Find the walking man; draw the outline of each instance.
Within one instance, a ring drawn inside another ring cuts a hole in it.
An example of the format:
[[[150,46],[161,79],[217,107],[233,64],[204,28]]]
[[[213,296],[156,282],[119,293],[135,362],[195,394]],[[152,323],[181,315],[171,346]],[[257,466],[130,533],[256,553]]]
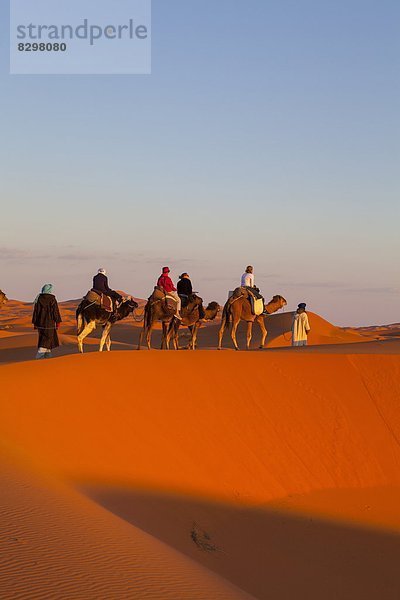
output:
[[[298,308],[294,314],[292,325],[292,346],[306,346],[308,333],[310,332],[310,328],[308,316],[306,310],[306,303],[299,303]]]
[[[34,303],[34,308],[32,322],[39,335],[38,342],[38,351],[36,357],[37,359],[50,358],[52,349],[59,346],[59,341],[57,332],[61,322],[61,318],[58,305],[56,298],[53,294],[53,284],[47,284],[42,287],[41,293],[37,297]]]

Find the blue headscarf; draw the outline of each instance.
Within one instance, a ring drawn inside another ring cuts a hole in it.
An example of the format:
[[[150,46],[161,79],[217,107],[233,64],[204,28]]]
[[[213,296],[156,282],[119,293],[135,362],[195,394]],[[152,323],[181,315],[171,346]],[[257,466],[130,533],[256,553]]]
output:
[[[52,294],[53,292],[53,285],[51,284],[46,284],[42,287],[41,292],[41,294]],[[35,299],[35,303],[37,302],[40,295],[40,293]]]
[[[44,294],[52,294],[53,290],[53,285],[51,284],[45,284],[42,288],[41,293]]]

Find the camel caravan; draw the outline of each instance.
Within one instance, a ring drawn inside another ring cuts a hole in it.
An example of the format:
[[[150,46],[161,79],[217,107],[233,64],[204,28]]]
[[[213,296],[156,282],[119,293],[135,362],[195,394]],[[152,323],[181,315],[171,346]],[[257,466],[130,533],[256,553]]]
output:
[[[161,349],[179,349],[179,331],[185,326],[189,331],[189,342],[187,348],[194,351],[197,347],[198,332],[203,323],[214,321],[222,309],[217,301],[212,301],[205,308],[202,298],[193,289],[188,273],[182,273],[176,288],[170,276],[170,268],[164,267],[152,293],[146,303],[141,315],[135,314],[139,306],[133,296],[124,296],[109,287],[107,275],[105,269],[99,269],[93,280],[93,286],[83,298],[76,311],[78,351],[82,354],[84,350],[84,340],[99,326],[103,329],[98,350],[111,350],[111,331],[114,324],[123,320],[132,315],[136,321],[143,321],[143,326],[139,337],[138,350],[144,345],[151,349],[152,334],[157,323],[161,323],[162,329]],[[261,332],[261,348],[265,347],[267,333],[264,318],[285,307],[287,303],[283,296],[277,294],[266,304],[262,295],[254,283],[253,267],[248,266],[241,279],[241,285],[231,292],[222,310],[222,315],[218,338],[218,350],[222,349],[222,344],[225,331],[229,329],[234,348],[238,351],[237,332],[239,323],[244,320],[247,324],[246,349],[250,348],[253,324],[257,323]],[[51,350],[59,346],[58,332],[61,322],[61,317],[52,284],[45,284],[34,302],[33,324],[39,335],[37,358],[51,358]],[[8,301],[6,295],[0,290],[0,307]],[[307,322],[304,327],[309,329]]]
[[[183,326],[189,329],[190,338],[187,349],[196,350],[198,331],[203,323],[213,321],[222,309],[217,301],[212,301],[204,308],[202,298],[194,291],[188,273],[182,273],[176,289],[171,279],[169,267],[164,267],[155,287],[144,308],[143,317],[143,327],[139,337],[138,350],[145,344],[150,351],[152,334],[157,323],[161,323],[162,329],[161,349],[179,349],[179,331]],[[108,280],[104,269],[100,269],[93,281],[93,287],[84,298],[78,307],[76,314],[79,352],[83,352],[83,341],[99,324],[103,329],[100,345],[100,351],[111,349],[111,331],[113,324],[135,313],[138,305],[131,296],[123,297],[108,286]],[[264,348],[267,334],[264,317],[284,308],[287,302],[281,295],[275,295],[269,303],[265,304],[264,299],[254,284],[253,267],[249,266],[242,278],[240,286],[231,292],[223,309],[218,341],[218,349],[222,349],[222,343],[225,330],[230,328],[234,349],[239,350],[236,335],[240,321],[247,322],[247,350],[251,344],[253,323],[257,323],[261,331],[261,343],[260,348]]]

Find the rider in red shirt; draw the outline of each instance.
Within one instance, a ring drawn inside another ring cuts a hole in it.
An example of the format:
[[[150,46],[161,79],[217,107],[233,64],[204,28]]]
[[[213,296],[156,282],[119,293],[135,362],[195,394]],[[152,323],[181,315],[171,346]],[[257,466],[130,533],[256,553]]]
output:
[[[163,267],[162,273],[157,282],[157,286],[161,288],[167,294],[175,299],[177,303],[177,310],[176,317],[181,320],[182,318],[180,314],[181,308],[181,300],[174,285],[172,280],[169,275],[170,271],[169,267]]]
[[[168,267],[163,267],[162,274],[159,278],[157,282],[157,286],[161,287],[166,293],[168,293],[176,291],[176,289],[169,275],[170,271]]]

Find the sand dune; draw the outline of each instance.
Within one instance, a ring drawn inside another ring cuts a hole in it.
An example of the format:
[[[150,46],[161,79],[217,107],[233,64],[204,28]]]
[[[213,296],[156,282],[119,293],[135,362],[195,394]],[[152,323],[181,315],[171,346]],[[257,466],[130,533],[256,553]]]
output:
[[[363,342],[371,338],[364,336],[359,332],[353,330],[341,328],[333,325],[315,313],[308,312],[311,330],[309,337],[309,344],[313,345],[346,343]],[[267,318],[266,323],[268,330],[268,346],[272,347],[285,346],[289,346],[291,342],[291,337],[290,333],[293,316],[293,312],[287,313],[279,313]]]
[[[247,600],[251,597],[210,571],[149,535],[115,516],[62,484],[25,470],[12,459],[2,456],[0,482],[2,489],[0,500],[1,527],[0,546],[0,596],[5,599],[23,598],[58,599],[68,600],[124,598],[201,600],[205,598]]]
[[[46,527],[39,527],[40,517],[20,507],[8,518],[44,547],[43,561],[50,565],[58,543],[66,536],[65,548],[57,556],[66,562],[74,585],[89,585],[100,571],[104,576],[99,585],[116,585],[110,574],[114,564],[135,564],[146,573],[133,582],[132,597],[198,598],[241,597],[226,589],[229,581],[256,598],[393,599],[399,597],[400,521],[397,508],[400,497],[400,422],[398,415],[400,360],[398,356],[313,355],[288,352],[233,353],[231,352],[119,352],[62,357],[58,360],[1,366],[2,386],[0,438],[35,469],[43,470],[54,486],[40,484],[37,494],[42,498],[43,521],[48,514],[55,538],[53,548]],[[17,569],[26,574],[25,585],[32,579],[32,570],[24,571],[31,558],[26,545],[14,555],[13,564],[2,578],[6,586]],[[15,498],[36,506],[25,478],[16,470],[19,489],[5,501],[5,510],[16,504]],[[206,571],[197,571],[200,583],[185,588],[186,559],[196,560]],[[162,580],[166,560],[175,561],[169,581]],[[37,572],[36,589],[50,585],[42,572]],[[115,597],[122,597],[126,578],[122,576]],[[58,502],[69,509],[70,520],[66,522]],[[88,535],[78,537],[86,518]],[[157,596],[160,589],[171,589],[171,595]],[[200,585],[220,590],[218,596]],[[211,570],[222,579],[212,580]]]
[[[106,599],[110,598],[206,600],[243,598],[325,600],[397,600],[400,596],[400,520],[398,509],[400,498],[400,334],[395,326],[362,329],[338,328],[310,312],[311,332],[307,349],[290,349],[291,313],[278,313],[267,318],[267,349],[255,352],[215,351],[220,321],[205,325],[199,333],[199,348],[208,352],[135,352],[142,324],[130,318],[113,328],[113,353],[97,353],[100,331],[86,340],[84,357],[77,354],[75,331],[76,300],[60,304],[63,320],[56,360],[34,362],[37,337],[31,326],[32,304],[11,301],[0,313],[0,419],[1,476],[0,598]],[[245,327],[239,327],[238,342],[245,347]],[[154,332],[154,347],[160,344],[160,329]],[[259,339],[256,327],[252,347],[258,347]],[[223,348],[233,350],[228,334]]]

